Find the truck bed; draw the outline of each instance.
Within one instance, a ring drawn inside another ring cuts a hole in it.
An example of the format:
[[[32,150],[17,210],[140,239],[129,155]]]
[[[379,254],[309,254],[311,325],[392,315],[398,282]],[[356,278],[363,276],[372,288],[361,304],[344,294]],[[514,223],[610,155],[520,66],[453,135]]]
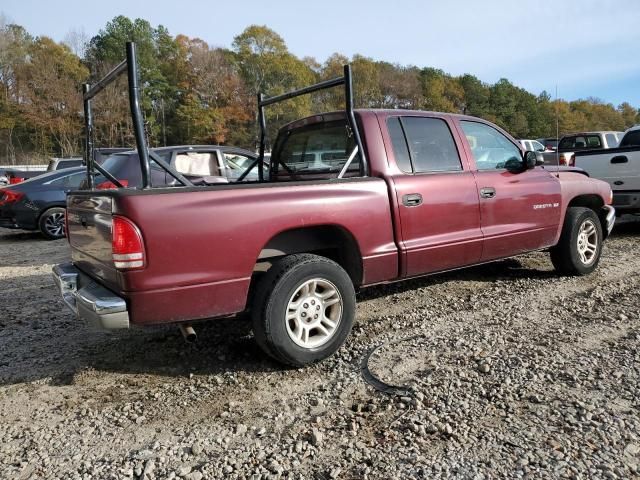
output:
[[[123,189],[103,192],[72,192],[68,198],[68,228],[73,262],[77,267],[108,288],[122,293],[127,300],[137,297],[131,304],[130,317],[133,324],[154,324],[230,315],[244,310],[254,266],[260,256],[277,255],[277,251],[265,251],[269,241],[282,232],[315,225],[332,225],[356,239],[362,260],[360,285],[371,284],[398,277],[398,251],[394,239],[391,210],[386,181],[377,177],[318,181],[175,188],[144,190]],[[111,219],[112,215],[121,215],[133,221],[144,235],[147,263],[143,270],[120,271],[115,268],[111,255]]]

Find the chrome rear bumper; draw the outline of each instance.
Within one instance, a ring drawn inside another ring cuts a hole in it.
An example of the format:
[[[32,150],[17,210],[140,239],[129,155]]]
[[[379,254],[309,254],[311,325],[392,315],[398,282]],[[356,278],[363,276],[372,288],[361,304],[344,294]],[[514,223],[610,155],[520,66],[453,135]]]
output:
[[[92,326],[105,329],[116,329],[129,328],[129,317],[125,300],[97,283],[78,269],[72,263],[58,264],[53,269],[53,277],[60,291],[63,301],[78,317],[86,321]]]

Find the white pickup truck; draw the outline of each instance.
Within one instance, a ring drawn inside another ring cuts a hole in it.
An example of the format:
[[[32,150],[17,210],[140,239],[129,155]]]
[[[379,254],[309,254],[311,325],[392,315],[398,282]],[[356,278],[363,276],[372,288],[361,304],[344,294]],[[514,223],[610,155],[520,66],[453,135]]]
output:
[[[561,138],[555,151],[545,151],[543,154],[545,165],[558,165],[573,166],[573,156],[574,152],[593,150],[611,149],[617,147],[623,135],[623,132],[611,131],[596,131],[592,132],[575,133],[566,135]]]
[[[584,170],[592,177],[603,180],[609,183],[613,191],[613,204],[618,214],[632,213],[640,215],[640,125],[636,125],[625,132],[618,148],[603,150],[587,150],[575,152],[573,159],[574,165]]]

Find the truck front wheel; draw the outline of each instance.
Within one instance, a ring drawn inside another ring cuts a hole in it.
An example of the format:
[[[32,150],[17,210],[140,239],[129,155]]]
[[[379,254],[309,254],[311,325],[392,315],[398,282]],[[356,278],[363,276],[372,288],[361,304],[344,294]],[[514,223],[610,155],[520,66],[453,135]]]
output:
[[[559,243],[551,249],[551,260],[556,270],[563,275],[585,275],[591,273],[598,265],[602,251],[603,235],[602,228],[599,218],[593,210],[581,207],[571,207],[567,211]]]
[[[258,345],[270,356],[282,363],[298,367],[322,360],[332,355],[345,341],[350,332],[355,314],[355,293],[353,284],[349,276],[342,267],[333,261],[324,257],[308,254],[297,254],[285,257],[275,262],[257,285],[252,307],[253,332]]]

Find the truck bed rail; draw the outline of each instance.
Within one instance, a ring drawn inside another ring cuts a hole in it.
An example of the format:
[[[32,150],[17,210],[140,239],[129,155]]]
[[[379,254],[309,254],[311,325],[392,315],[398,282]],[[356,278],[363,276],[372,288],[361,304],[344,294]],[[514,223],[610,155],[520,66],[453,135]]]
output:
[[[122,184],[104,168],[94,162],[94,156],[92,99],[122,74],[126,71],[128,79],[129,101],[141,170],[142,174],[142,188],[147,189],[151,187],[150,167],[150,156],[162,168],[184,186],[193,186],[191,182],[152,152],[149,152],[144,132],[144,126],[143,117],[140,105],[140,91],[135,42],[126,42],[126,59],[116,66],[106,75],[92,86],[88,84],[83,84],[83,94],[85,129],[85,161],[87,169],[87,181],[90,190],[95,187],[94,177],[97,170],[119,188],[123,188]]]
[[[264,161],[266,130],[266,121],[264,107],[303,95],[338,86],[345,85],[345,109],[348,123],[354,138],[361,159],[360,166],[360,176],[367,176],[369,172],[368,164],[366,160],[361,138],[355,118],[351,66],[349,65],[344,65],[344,74],[343,76],[321,82],[276,96],[266,98],[263,93],[258,93],[258,118],[260,130],[260,143],[259,156],[238,179],[239,182],[248,174],[250,170]],[[263,172],[261,168],[258,171],[260,183],[263,181]]]

